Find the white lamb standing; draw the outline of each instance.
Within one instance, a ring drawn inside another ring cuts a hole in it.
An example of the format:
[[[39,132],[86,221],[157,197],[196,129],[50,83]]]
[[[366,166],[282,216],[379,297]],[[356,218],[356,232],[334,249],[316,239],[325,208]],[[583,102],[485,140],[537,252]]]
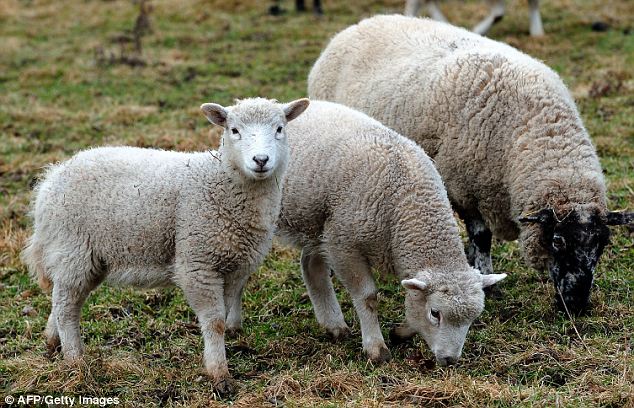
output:
[[[505,13],[505,0],[488,0],[489,5],[491,6],[489,14],[479,23],[473,28],[473,32],[478,34],[485,35],[493,25],[501,20]],[[426,4],[429,15],[435,20],[443,22],[449,22],[440,9],[437,0],[406,0],[405,15],[414,17],[418,15],[421,7],[421,3]],[[539,7],[539,0],[528,0],[530,11],[530,35],[536,37],[543,36],[544,32]]]
[[[73,361],[82,357],[83,349],[79,328],[80,310],[89,293],[104,281],[115,285],[151,288],[174,284],[180,287],[199,320],[204,341],[204,365],[217,391],[222,394],[233,392],[233,386],[226,360],[224,338],[225,331],[240,329],[240,291],[248,278],[269,251],[275,224],[279,213],[282,187],[289,158],[286,130],[287,122],[297,117],[308,105],[308,100],[302,99],[283,105],[264,98],[244,99],[229,108],[207,102],[200,107],[210,121],[225,128],[219,152],[186,153],[127,147],[105,147],[82,151],[63,163],[51,167],[36,190],[33,206],[34,231],[23,253],[23,259],[44,289],[52,287],[52,309],[45,332],[49,349],[54,350],[60,343],[65,360]]]
[[[348,328],[335,295],[330,277],[331,268],[350,294],[360,322],[364,350],[371,361],[382,362],[391,358],[381,333],[377,312],[377,291],[371,272],[372,268],[397,276],[406,290],[405,322],[392,333],[398,339],[410,338],[417,333],[422,335],[441,365],[451,364],[460,357],[468,328],[484,309],[484,288],[502,280],[507,275],[483,275],[468,264],[455,220],[441,179],[428,156],[417,145],[362,113],[337,104],[313,100],[304,114],[288,126],[291,156],[277,233],[302,249],[301,269],[318,322],[335,339],[348,333]]]
[[[336,35],[318,59],[309,75],[309,97],[342,103],[357,108],[418,143],[432,157],[443,180],[453,207],[465,222],[470,239],[469,256],[471,263],[484,273],[492,273],[490,250],[492,236],[505,240],[520,238],[520,247],[528,263],[538,269],[549,269],[555,288],[555,298],[560,310],[575,314],[585,311],[589,300],[595,267],[609,238],[609,226],[632,222],[632,213],[608,212],[605,184],[599,160],[571,96],[558,75],[542,63],[509,46],[452,26],[431,20],[399,16],[378,16],[361,21]]]

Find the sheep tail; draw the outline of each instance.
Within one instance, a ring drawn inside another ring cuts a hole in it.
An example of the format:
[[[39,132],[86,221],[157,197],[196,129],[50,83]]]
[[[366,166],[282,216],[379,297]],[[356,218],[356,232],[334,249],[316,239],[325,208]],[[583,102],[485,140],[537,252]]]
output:
[[[47,273],[44,265],[43,256],[43,248],[36,241],[34,236],[31,236],[21,254],[21,260],[27,267],[33,280],[37,279],[38,284],[43,291],[50,292],[53,286],[53,283]]]

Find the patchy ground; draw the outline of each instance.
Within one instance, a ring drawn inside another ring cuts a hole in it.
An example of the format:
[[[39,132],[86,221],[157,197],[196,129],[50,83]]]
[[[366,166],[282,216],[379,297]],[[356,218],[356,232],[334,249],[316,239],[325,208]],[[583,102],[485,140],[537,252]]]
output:
[[[126,0],[3,0],[0,4],[0,383],[2,394],[47,393],[121,398],[123,405],[205,406],[232,403],[237,406],[392,406],[417,405],[454,406],[633,406],[634,251],[631,230],[617,229],[597,271],[593,315],[569,321],[551,308],[552,289],[545,275],[524,267],[514,242],[495,246],[494,267],[511,274],[469,333],[462,362],[454,368],[437,368],[422,340],[392,349],[394,361],[378,368],[362,358],[360,332],[348,295],[339,290],[346,318],[353,326],[353,337],[333,345],[316,323],[300,277],[297,251],[277,246],[248,285],[245,298],[245,333],[227,342],[231,369],[241,387],[233,401],[219,401],[201,370],[202,341],[193,315],[178,289],[143,292],[102,287],[92,295],[83,309],[82,334],[88,349],[83,367],[66,367],[59,357],[47,360],[42,335],[51,300],[30,281],[18,255],[30,227],[26,215],[30,188],[45,164],[64,159],[86,146],[125,144],[183,150],[202,149],[218,143],[218,130],[211,129],[197,109],[202,102],[232,103],[233,98],[260,95],[285,101],[305,95],[307,71],[330,36],[365,16],[402,10],[402,0],[325,1],[325,17],[295,14],[291,0],[281,2],[290,12],[278,17],[267,15],[268,1],[158,0],[145,5],[150,24],[139,16],[139,5]],[[546,38],[528,38],[528,9],[524,0],[512,0],[506,17],[489,34],[543,60],[561,74],[572,90],[601,157],[609,186],[610,208],[634,210],[634,5],[629,1],[554,0],[542,3]],[[402,318],[402,294],[396,281],[388,279],[381,282],[380,308],[385,332]],[[448,0],[442,5],[451,21],[471,26],[486,12],[485,2]],[[594,21],[608,23],[608,31],[591,31]]]

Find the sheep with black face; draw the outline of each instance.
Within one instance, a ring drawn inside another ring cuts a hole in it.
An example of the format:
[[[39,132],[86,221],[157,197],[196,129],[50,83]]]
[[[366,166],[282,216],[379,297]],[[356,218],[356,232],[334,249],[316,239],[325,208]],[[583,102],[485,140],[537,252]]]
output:
[[[609,237],[608,226],[632,222],[631,214],[608,212],[605,183],[597,155],[570,94],[558,75],[544,64],[509,46],[440,22],[401,16],[377,16],[350,27],[334,37],[313,67],[309,76],[309,96],[334,101],[359,109],[420,144],[433,159],[446,187],[453,207],[465,222],[470,240],[467,252],[472,265],[484,273],[493,272],[490,251],[492,236],[506,241],[519,238],[523,255],[529,264],[538,269],[548,269],[555,286],[555,295],[560,308],[571,313],[581,313],[588,307],[594,270]]]

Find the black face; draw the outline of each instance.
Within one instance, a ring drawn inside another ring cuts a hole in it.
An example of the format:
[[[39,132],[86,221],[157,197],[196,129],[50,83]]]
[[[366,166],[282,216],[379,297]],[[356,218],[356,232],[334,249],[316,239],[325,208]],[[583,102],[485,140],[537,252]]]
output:
[[[594,270],[605,247],[609,241],[610,231],[606,224],[606,220],[597,213],[583,219],[575,210],[559,221],[551,210],[542,210],[540,214],[540,223],[543,229],[541,243],[551,256],[549,263],[550,275],[555,287],[555,298],[559,310],[575,315],[583,314],[588,307],[593,278]]]
[[[594,271],[605,246],[609,243],[610,230],[598,214],[594,214],[582,221],[576,212],[572,212],[565,220],[555,223],[549,243],[547,239],[543,244],[550,252],[552,256],[549,266],[551,278],[555,286],[557,306],[561,310],[576,315],[582,314],[588,307]]]

